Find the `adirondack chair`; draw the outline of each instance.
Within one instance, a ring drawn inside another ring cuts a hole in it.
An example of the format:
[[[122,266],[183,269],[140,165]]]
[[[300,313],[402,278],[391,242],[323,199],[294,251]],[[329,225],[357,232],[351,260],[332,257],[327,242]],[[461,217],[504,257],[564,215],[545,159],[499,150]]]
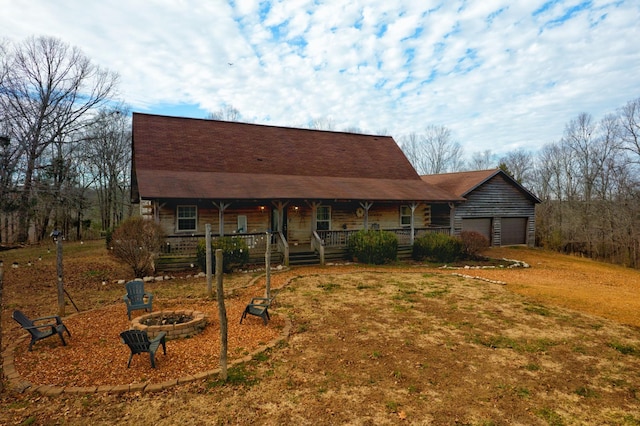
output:
[[[164,355],[166,355],[166,332],[161,332],[152,340],[149,339],[146,331],[136,330],[127,330],[119,334],[123,342],[128,346],[131,351],[127,366],[129,369],[133,355],[148,352],[150,356],[151,367],[156,369],[155,360],[155,354],[160,345],[162,345]]]
[[[260,317],[263,319],[264,325],[267,325],[268,321],[270,318],[268,311],[268,309],[271,303],[272,299],[268,298],[258,297],[254,297],[246,307],[242,315],[240,321],[240,325],[248,314]]]
[[[152,306],[153,294],[144,291],[144,282],[137,280],[127,282],[125,286],[127,293],[123,298],[123,299],[126,304],[128,317],[131,321],[131,312],[135,310],[139,310],[143,309],[148,312],[152,311]]]
[[[33,344],[38,341],[57,334],[59,337],[63,345],[67,346],[63,336],[63,332],[66,331],[70,338],[71,334],[59,316],[50,316],[33,319],[29,319],[24,313],[19,310],[15,310],[12,314],[12,318],[20,324],[22,328],[28,331],[31,336],[31,340],[29,344],[29,351],[32,351]],[[43,321],[48,321],[39,325],[35,323]],[[50,320],[56,320],[54,322]]]

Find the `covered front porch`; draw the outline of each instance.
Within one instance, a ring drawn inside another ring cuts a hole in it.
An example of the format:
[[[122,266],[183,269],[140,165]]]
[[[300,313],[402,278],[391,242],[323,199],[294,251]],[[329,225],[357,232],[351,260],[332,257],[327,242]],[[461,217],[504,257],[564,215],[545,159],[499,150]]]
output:
[[[250,251],[250,262],[254,264],[265,264],[264,256],[269,243],[273,262],[289,265],[298,254],[304,253],[318,264],[324,264],[329,256],[333,259],[346,258],[346,250],[350,237],[362,229],[386,230],[397,235],[399,247],[412,247],[415,238],[430,232],[451,234],[451,203],[361,201],[343,200],[273,200],[269,202],[238,200],[186,200],[182,202],[156,200],[147,203],[143,210],[148,216],[161,224],[167,236],[158,266],[170,265],[174,269],[195,264],[197,242],[205,238],[205,227],[209,223],[213,239],[228,236],[243,238]]]
[[[230,235],[243,239],[250,249],[250,264],[264,264],[266,250],[269,243],[272,256],[272,263],[279,263],[286,265],[301,263],[316,263],[322,265],[330,260],[346,259],[349,238],[359,230],[314,231],[314,237],[309,244],[289,244],[283,233],[278,232],[237,233]],[[196,260],[196,248],[199,241],[206,238],[205,234],[195,234],[187,236],[167,236],[162,251],[159,265],[166,270],[177,269],[188,269],[195,266]],[[412,246],[411,231],[404,228],[385,229],[385,231],[394,233],[398,239],[399,251],[410,252],[406,250]],[[450,234],[451,228],[443,226],[435,226],[414,229],[414,239],[428,233],[437,233]],[[308,260],[308,262],[296,262],[295,258]],[[220,234],[212,234],[212,239],[220,238]]]

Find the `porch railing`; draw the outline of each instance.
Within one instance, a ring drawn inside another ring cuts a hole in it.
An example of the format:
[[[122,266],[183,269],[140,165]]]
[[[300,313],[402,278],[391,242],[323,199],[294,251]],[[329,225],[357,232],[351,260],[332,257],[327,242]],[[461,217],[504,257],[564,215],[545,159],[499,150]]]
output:
[[[324,247],[341,248],[346,248],[349,240],[351,236],[360,231],[356,230],[331,230],[329,231],[316,231]],[[384,230],[393,233],[398,237],[398,245],[411,245],[411,230],[408,228],[395,228]],[[450,234],[450,227],[446,227],[441,227],[414,228],[414,236],[416,238],[428,233],[435,233]]]
[[[165,238],[165,244],[162,248],[162,255],[169,256],[195,256],[198,241],[205,239],[204,233],[182,236],[169,236]],[[313,233],[311,248],[319,252],[324,251],[325,248],[346,248],[349,240],[352,235],[358,232],[358,230],[340,230],[322,231],[318,230]],[[226,236],[242,238],[253,253],[264,253],[266,249],[267,236],[266,232],[254,233],[230,234]],[[270,233],[272,248],[277,246],[277,251],[283,254],[284,259],[288,260],[289,248],[288,243],[282,232]],[[410,228],[396,228],[394,229],[385,229],[385,231],[392,232],[397,235],[399,245],[411,245]],[[437,233],[450,234],[450,227],[437,227],[415,228],[415,239],[427,233]],[[218,235],[212,235],[213,240],[221,237]]]
[[[195,256],[198,242],[205,239],[205,234],[194,234],[186,236],[169,236],[165,238],[165,242],[161,251],[163,255],[184,256]],[[226,236],[242,238],[246,243],[249,249],[258,252],[262,252],[266,251],[267,233],[244,233],[240,234],[231,234]],[[276,244],[279,248],[283,246],[276,234],[271,234],[271,243]],[[212,241],[221,237],[218,235],[212,235]]]

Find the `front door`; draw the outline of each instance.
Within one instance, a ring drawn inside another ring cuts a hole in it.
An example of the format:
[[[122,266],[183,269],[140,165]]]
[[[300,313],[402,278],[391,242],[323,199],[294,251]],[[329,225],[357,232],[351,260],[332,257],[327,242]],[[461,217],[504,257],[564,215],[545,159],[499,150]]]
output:
[[[272,232],[277,232],[282,231],[284,236],[288,240],[289,238],[287,234],[288,225],[287,216],[287,208],[283,209],[282,214],[283,214],[282,223],[282,228],[284,229],[279,229],[279,215],[280,213],[276,207],[272,207],[271,212],[271,228]]]
[[[311,241],[311,209],[298,205],[290,205],[287,209],[287,214],[284,222],[287,224],[286,234],[285,234],[290,247],[304,247],[309,245]]]

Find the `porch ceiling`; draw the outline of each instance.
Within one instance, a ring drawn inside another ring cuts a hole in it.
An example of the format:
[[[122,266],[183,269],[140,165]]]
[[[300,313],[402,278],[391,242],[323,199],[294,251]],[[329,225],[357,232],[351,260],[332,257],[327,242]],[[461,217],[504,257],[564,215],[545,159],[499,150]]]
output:
[[[224,199],[339,199],[393,201],[431,201],[435,202],[462,201],[463,199],[437,187],[418,179],[379,179],[344,177],[298,176],[267,174],[233,173],[219,173],[188,171],[138,170],[139,193],[142,198],[171,198],[184,199],[191,198]]]

